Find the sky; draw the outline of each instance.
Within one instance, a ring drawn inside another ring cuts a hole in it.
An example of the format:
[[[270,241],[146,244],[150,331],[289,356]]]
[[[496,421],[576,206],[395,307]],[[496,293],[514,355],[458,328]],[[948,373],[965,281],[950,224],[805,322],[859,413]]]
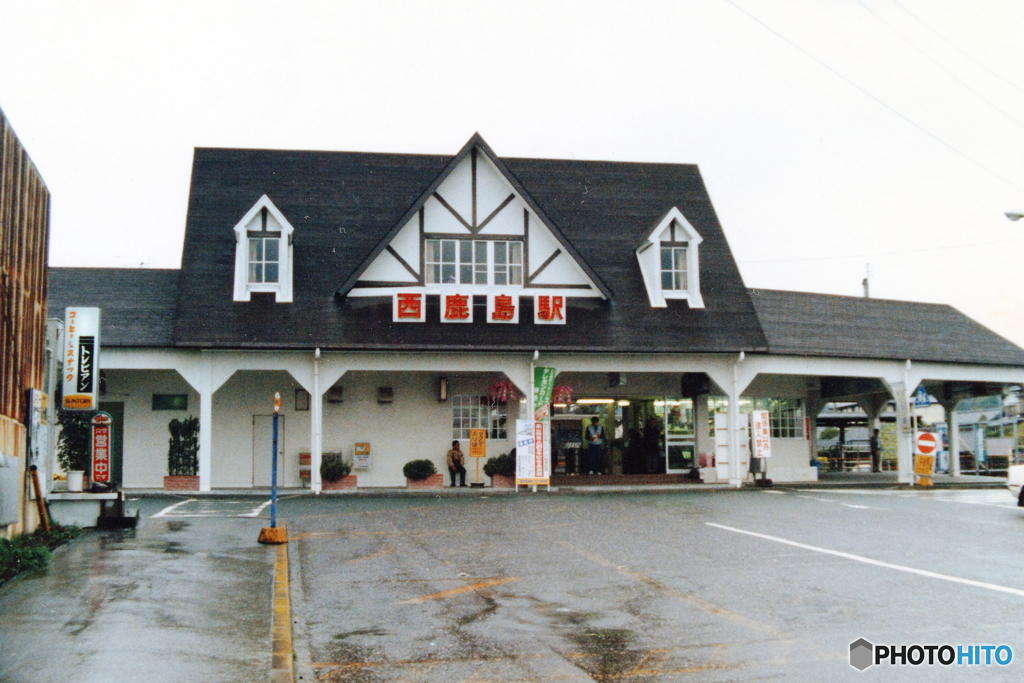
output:
[[[1019,0],[732,0],[629,2],[382,2],[302,1],[57,2],[0,0],[0,105],[52,193],[50,265],[173,268],[180,265],[193,147],[227,147],[453,154],[477,131],[500,156],[698,164],[747,286],[861,296],[866,275],[873,297],[949,304],[1024,346],[1024,289],[1017,281],[1024,262],[1024,221],[1008,221],[1003,212],[1024,212],[1024,7]]]

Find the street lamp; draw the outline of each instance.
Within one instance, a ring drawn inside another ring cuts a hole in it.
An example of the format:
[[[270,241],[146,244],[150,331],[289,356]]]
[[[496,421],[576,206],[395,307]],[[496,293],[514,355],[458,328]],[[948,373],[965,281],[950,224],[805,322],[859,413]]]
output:
[[[1024,214],[1015,212],[1004,212],[1007,218],[1012,221],[1016,221],[1024,218]]]

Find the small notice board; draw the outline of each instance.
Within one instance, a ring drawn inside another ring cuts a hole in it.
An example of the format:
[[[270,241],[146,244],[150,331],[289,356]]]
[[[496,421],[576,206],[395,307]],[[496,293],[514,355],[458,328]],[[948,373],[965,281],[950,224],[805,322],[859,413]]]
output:
[[[369,442],[358,442],[354,444],[353,454],[353,469],[368,469],[370,465],[370,456],[371,450]]]

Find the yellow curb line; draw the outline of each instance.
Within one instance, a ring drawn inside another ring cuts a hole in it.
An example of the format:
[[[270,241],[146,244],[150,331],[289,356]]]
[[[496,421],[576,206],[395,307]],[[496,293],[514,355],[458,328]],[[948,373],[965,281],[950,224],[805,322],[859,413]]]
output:
[[[291,625],[288,550],[287,544],[275,545],[274,575],[272,593],[272,622],[271,627],[272,649],[272,659],[270,677],[271,683],[294,683],[293,662],[292,631]]]

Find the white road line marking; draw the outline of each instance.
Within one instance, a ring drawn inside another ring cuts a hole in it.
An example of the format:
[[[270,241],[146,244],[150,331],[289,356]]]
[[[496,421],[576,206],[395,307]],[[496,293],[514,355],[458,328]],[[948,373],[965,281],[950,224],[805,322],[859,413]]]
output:
[[[166,516],[170,513],[177,509],[177,508],[190,502],[193,502],[197,499],[186,499],[163,509],[157,513],[151,516],[151,518],[158,518]]]
[[[925,570],[889,563],[853,554],[828,549],[801,543],[777,537],[709,522],[704,522],[708,526],[756,537],[812,551],[835,556],[872,565],[896,570],[936,579],[977,587],[1024,597],[1024,590],[942,574]]]
[[[255,508],[249,512],[244,514],[236,515],[239,517],[248,517],[252,518],[256,517],[267,507],[271,504],[272,500],[267,500],[266,502]]]
[[[839,503],[842,505],[849,508],[858,509],[870,509],[870,506],[851,504]]]
[[[782,491],[766,490],[764,490],[764,493],[774,494],[781,495],[786,495],[786,493]]]

